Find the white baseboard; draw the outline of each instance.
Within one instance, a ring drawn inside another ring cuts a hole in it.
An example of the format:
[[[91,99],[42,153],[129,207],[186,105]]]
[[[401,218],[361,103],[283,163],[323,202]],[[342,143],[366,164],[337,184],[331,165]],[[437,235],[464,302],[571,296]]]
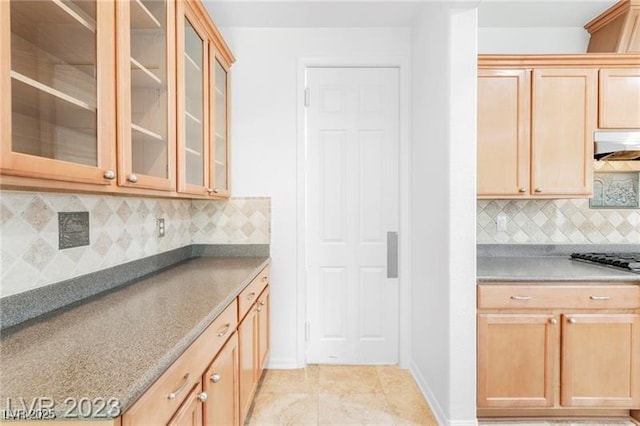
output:
[[[409,370],[414,378],[431,409],[439,425],[445,426],[478,426],[477,419],[463,420],[449,420],[438,400],[425,379],[412,361],[411,366]]]
[[[300,364],[297,359],[293,358],[279,358],[281,359],[273,358],[269,358],[266,365],[266,369],[295,369],[304,368],[306,364]]]

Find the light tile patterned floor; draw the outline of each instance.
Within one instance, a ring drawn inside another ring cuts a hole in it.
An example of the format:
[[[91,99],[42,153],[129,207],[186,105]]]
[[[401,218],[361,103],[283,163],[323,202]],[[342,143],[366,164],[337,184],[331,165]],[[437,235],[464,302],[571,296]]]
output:
[[[301,425],[407,425],[438,426],[437,422],[410,373],[395,366],[324,366],[310,365],[303,369],[293,370],[267,370],[257,391],[253,406],[246,424],[250,426]],[[489,420],[479,422],[479,426],[638,426],[631,421],[620,419],[592,421],[582,420],[550,421],[514,420]]]
[[[247,425],[349,425],[357,424],[378,425],[414,425],[437,426],[438,424],[409,372],[393,366],[321,366],[309,365],[305,369],[293,370],[267,370],[255,397],[253,408],[247,421]]]

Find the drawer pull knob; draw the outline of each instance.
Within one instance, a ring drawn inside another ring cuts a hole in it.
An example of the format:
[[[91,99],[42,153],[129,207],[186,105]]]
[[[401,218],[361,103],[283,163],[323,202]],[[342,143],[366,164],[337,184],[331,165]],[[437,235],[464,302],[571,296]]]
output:
[[[202,392],[197,395],[197,399],[202,402],[206,402],[208,400],[208,396],[207,392]]]
[[[542,193],[542,188],[535,188],[535,193]]]
[[[247,300],[251,300],[255,297],[256,293],[255,292],[251,292],[247,297]]]
[[[261,278],[262,282],[265,282],[269,279],[267,278],[269,277],[265,276]]]
[[[510,297],[512,298],[510,299],[514,300],[518,300],[522,301],[526,300],[530,300],[533,298],[530,296],[519,296],[515,295]]]
[[[524,187],[520,187],[518,190],[519,193],[526,193],[526,188]]]
[[[607,300],[611,300],[613,298],[610,296],[595,296],[594,295],[590,296],[591,301],[592,300],[603,301]]]
[[[127,179],[130,183],[134,183],[138,182],[138,178],[137,175],[133,174],[130,174]]]
[[[549,323],[553,325],[557,324],[558,321],[556,320],[558,319],[552,318],[550,320],[549,318]]]
[[[210,377],[211,382],[216,383],[218,383],[222,378],[220,374],[216,373]]]
[[[225,326],[220,329],[217,335],[218,337],[222,337],[222,336],[226,335],[230,328],[231,323],[227,323]]]
[[[260,306],[264,306],[265,304],[265,302],[264,301],[260,301],[259,304]]]
[[[106,170],[103,175],[104,178],[110,180],[112,180],[116,178],[116,173],[112,170]]]
[[[174,391],[169,394],[167,398],[171,400],[176,398],[178,394],[182,392],[187,385],[189,381],[190,377],[190,373],[186,373],[184,377],[182,384]]]
[[[261,312],[262,311],[262,307],[260,306],[258,306],[256,310],[257,312]]]
[[[576,324],[576,319],[572,318],[569,318],[568,321],[571,324]]]

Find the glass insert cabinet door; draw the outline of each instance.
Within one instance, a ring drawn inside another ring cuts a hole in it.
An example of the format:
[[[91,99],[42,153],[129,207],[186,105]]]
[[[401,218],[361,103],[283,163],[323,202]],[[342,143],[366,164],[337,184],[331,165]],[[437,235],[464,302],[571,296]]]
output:
[[[115,44],[111,33],[114,23],[114,6],[111,2],[84,0],[57,0],[7,1],[0,1],[0,120],[1,167],[3,174],[106,185],[110,185],[115,177],[114,151],[115,127],[113,85]]]
[[[119,185],[143,188],[175,190],[175,119],[175,64],[175,2],[171,0],[132,0],[117,2],[118,41],[118,83],[119,115],[118,164],[121,171],[118,181]]]
[[[194,13],[187,2],[180,2],[179,6],[178,51],[182,53],[178,60],[178,79],[179,83],[178,96],[178,160],[179,164],[178,171],[179,191],[199,195],[211,194],[213,191],[209,184],[210,180],[210,171],[207,166],[210,153],[209,139],[207,135],[209,127],[208,113],[209,109],[209,100],[207,96],[209,84],[208,76],[209,72],[209,41],[207,32],[200,25]]]
[[[212,161],[213,169],[213,184],[214,192],[218,195],[225,196],[229,196],[229,154],[228,149],[229,145],[228,128],[228,110],[229,106],[228,99],[229,88],[228,71],[229,67],[220,57],[214,57],[213,61],[214,85],[212,97],[214,99],[213,116],[213,157]]]

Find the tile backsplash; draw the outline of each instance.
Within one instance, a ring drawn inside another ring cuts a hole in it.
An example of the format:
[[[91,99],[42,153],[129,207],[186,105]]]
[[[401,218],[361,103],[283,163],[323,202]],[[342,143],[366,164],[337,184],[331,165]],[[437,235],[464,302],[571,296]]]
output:
[[[191,244],[270,244],[270,198],[233,198],[227,201],[180,200],[126,197],[121,196],[22,192],[18,191],[0,191],[0,239],[1,283],[0,296],[6,296]],[[89,212],[90,245],[59,250],[58,217],[59,212]],[[156,221],[159,217],[165,219],[166,234],[163,238],[156,237]]]
[[[563,199],[559,200],[477,200],[477,243],[483,244],[640,244],[640,209],[590,209],[588,199]],[[506,222],[506,231],[498,231],[496,223],[499,217]]]

